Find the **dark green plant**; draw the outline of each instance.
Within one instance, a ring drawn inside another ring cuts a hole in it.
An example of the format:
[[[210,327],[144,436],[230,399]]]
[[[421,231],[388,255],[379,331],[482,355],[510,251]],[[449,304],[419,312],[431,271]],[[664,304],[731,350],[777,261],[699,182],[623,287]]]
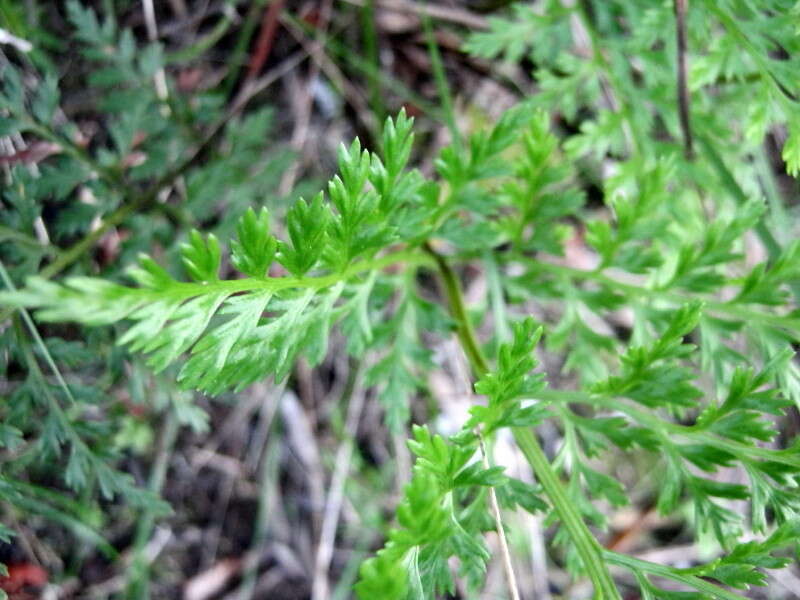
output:
[[[250,206],[278,200],[271,195],[292,155],[282,149],[264,150],[273,122],[272,110],[262,108],[243,117],[229,112],[220,92],[197,90],[185,95],[171,77],[166,77],[166,96],[156,91],[153,78],[167,64],[181,58],[166,56],[160,44],[137,45],[131,31],[119,28],[111,16],[102,20],[75,1],[65,5],[76,48],[69,73],[60,73],[52,56],[41,48],[10,58],[0,56],[0,138],[26,141],[29,147],[13,146],[17,153],[4,156],[0,203],[0,279],[5,290],[33,275],[49,279],[61,273],[114,277],[142,251],[160,249],[169,269],[179,268],[183,231],[197,225],[227,238]],[[170,508],[158,498],[158,490],[142,488],[117,465],[129,450],[138,453],[149,446],[154,434],[147,419],[135,417],[136,409],[203,431],[207,428],[207,414],[175,386],[172,373],[153,379],[137,360],[113,344],[119,331],[55,329],[41,335],[25,310],[13,315],[3,307],[0,340],[0,372],[5,385],[0,400],[0,500],[20,516],[41,515],[112,556],[117,553],[100,534],[109,519],[149,518],[166,514]],[[68,113],[61,109],[61,76],[84,92]],[[12,29],[18,24],[4,4],[0,26]],[[52,49],[59,42],[41,33],[31,38]],[[120,388],[130,398],[131,408],[118,401]],[[0,537],[7,541],[9,528],[1,526]]]

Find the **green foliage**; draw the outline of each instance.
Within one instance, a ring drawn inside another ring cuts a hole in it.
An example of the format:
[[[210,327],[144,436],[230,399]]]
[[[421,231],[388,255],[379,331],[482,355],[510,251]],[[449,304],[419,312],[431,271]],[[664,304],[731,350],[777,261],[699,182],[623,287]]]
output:
[[[253,278],[265,277],[276,253],[277,243],[275,239],[269,232],[269,214],[265,207],[257,214],[250,208],[241,219],[237,228],[238,239],[231,241],[231,262],[237,270]]]
[[[368,362],[367,383],[378,388],[388,426],[397,433],[410,425],[413,401],[434,363],[426,336],[455,332],[470,363],[479,397],[457,433],[444,437],[429,425],[413,425],[409,446],[416,459],[384,546],[362,565],[355,589],[360,598],[431,598],[456,591],[456,577],[478,594],[490,559],[485,532],[503,533],[503,511],[543,512],[557,528],[555,551],[574,574],[590,578],[598,598],[621,598],[607,566],[622,566],[646,598],[742,598],[728,589],[766,584],[764,569],[784,568],[798,541],[800,441],[778,440],[782,418],[800,404],[800,376],[792,349],[800,337],[794,285],[800,272],[800,244],[787,242],[797,231],[767,227],[782,199],[762,196],[757,156],[769,129],[788,127],[783,155],[789,174],[799,170],[794,119],[796,36],[785,1],[691,3],[687,31],[691,49],[690,116],[696,148],[681,127],[676,100],[673,17],[671,4],[542,2],[542,8],[516,6],[511,19],[493,18],[488,32],[472,35],[466,48],[482,57],[533,60],[541,92],[505,113],[494,125],[440,151],[431,178],[410,167],[414,125],[404,112],[385,122],[378,153],[356,141],[338,150],[338,172],[313,200],[297,200],[280,220],[244,206],[219,236],[236,230],[228,261],[215,233],[194,231],[176,251],[189,282],[145,255],[127,274],[127,286],[114,271],[97,278],[74,274],[58,282],[31,275],[23,289],[0,294],[0,302],[46,322],[74,322],[92,326],[125,324],[117,343],[141,354],[155,372],[182,362],[176,380],[185,388],[218,395],[269,377],[285,380],[300,356],[317,365],[325,356],[332,330],[344,333],[348,353]],[[128,83],[152,75],[161,58],[157,46],[134,58],[129,35],[74,4],[69,11],[83,41],[90,43],[87,59],[114,65],[94,74],[97,85],[114,85],[141,108],[115,114],[114,94],[109,96],[111,146],[89,160],[75,149],[68,160],[103,177],[53,175],[50,189],[20,169],[6,197],[16,221],[31,233],[39,194],[67,195],[79,183],[113,190],[118,177],[158,177],[156,164],[177,164],[168,144],[133,169],[126,166],[135,132],[144,126],[152,143],[174,133],[156,95]],[[604,550],[597,539],[608,526],[608,509],[630,502],[629,482],[604,466],[634,452],[660,474],[645,487],[661,514],[689,516],[694,536],[715,541],[723,554],[709,564],[684,568],[654,564]],[[43,456],[56,456],[69,444],[66,483],[77,490],[95,470],[104,493],[123,492],[128,484],[83,440],[66,386],[53,388],[36,376],[17,388],[0,432],[5,447],[20,446],[32,415],[52,408],[37,434]],[[10,116],[4,127],[38,134],[58,100],[53,83],[44,83],[27,111],[24,86],[11,69],[1,105]],[[452,266],[487,256],[496,269],[491,310],[468,311]],[[508,430],[531,466],[534,483],[508,476],[493,460],[492,444]],[[534,353],[561,352],[566,385],[548,389]],[[437,269],[450,317],[424,296],[419,282]],[[546,420],[563,434],[563,445],[550,457],[532,432]],[[17,273],[28,275],[47,252],[39,247],[32,258],[12,255]],[[497,359],[490,365],[476,333],[492,325]],[[753,266],[750,251],[759,242],[769,256]],[[586,187],[599,189],[603,206],[587,204]],[[737,484],[718,476],[729,469],[747,475]],[[22,354],[35,372],[36,359],[28,341]],[[664,577],[682,586],[681,592],[659,588]],[[733,508],[732,501],[747,502],[748,516]],[[558,137],[552,110],[568,133]],[[542,323],[524,317],[536,308]],[[59,347],[50,339],[38,351]],[[792,58],[775,59],[778,48]]]
[[[540,402],[524,408],[519,400],[536,397],[544,388],[543,376],[529,374],[536,364],[532,357],[532,353],[543,330],[536,327],[532,318],[515,325],[513,343],[501,346],[495,372],[486,374],[475,385],[476,392],[489,398],[488,406],[476,406],[470,410],[472,417],[467,424],[472,427],[482,426],[484,432],[487,436],[499,428],[510,427],[528,427],[537,425],[547,415]]]
[[[49,290],[47,279],[62,270],[113,299],[113,287],[81,276],[87,273],[115,279],[141,250],[163,249],[171,270],[182,263],[192,279],[201,283],[219,278],[220,250],[213,233],[184,235],[181,226],[212,229],[226,239],[243,214],[242,247],[235,250],[245,272],[260,268],[271,241],[259,238],[258,225],[266,229],[266,215],[257,220],[251,208],[269,199],[289,156],[286,152],[263,153],[273,114],[263,109],[241,118],[226,118],[221,96],[202,91],[187,97],[167,78],[168,96],[161,99],[153,86],[153,75],[165,65],[159,44],[138,45],[131,31],[119,28],[112,17],[98,18],[94,11],[74,1],[65,6],[75,50],[65,82],[81,89],[87,103],[73,120],[61,108],[62,65],[41,48],[58,48],[58,40],[43,43],[28,56],[3,61],[0,78],[0,136],[23,135],[31,151],[44,144],[49,151],[29,165],[24,151],[6,158],[0,188],[0,273],[6,293],[30,276],[42,275],[41,285]],[[162,517],[170,508],[119,467],[129,449],[150,453],[154,422],[167,411],[175,414],[179,422],[201,432],[207,425],[204,410],[180,394],[170,376],[156,379],[139,369],[140,361],[114,347],[116,332],[58,327],[38,331],[26,311],[19,311],[0,333],[0,369],[5,383],[0,399],[0,445],[3,455],[0,477],[4,510],[26,518],[40,514],[111,556],[110,547],[101,534],[109,518],[127,522],[143,511]],[[181,324],[163,332],[153,323],[152,336],[130,332],[131,345],[149,343],[160,358],[178,354],[203,321],[185,312],[171,321]],[[138,275],[156,286],[172,280],[166,270],[146,260]],[[105,230],[120,225],[119,245],[111,238],[103,252],[87,252]],[[88,323],[112,323],[125,306],[107,306]],[[208,131],[216,132],[213,144],[206,143],[206,162],[191,160]],[[179,175],[183,177],[181,203],[168,189]],[[98,309],[101,302],[83,306],[75,295],[72,311]],[[155,310],[135,301],[119,299],[145,313]],[[120,403],[120,396],[132,398],[132,409]],[[137,408],[148,414],[145,418],[131,415]],[[86,122],[97,115],[95,130]]]
[[[463,488],[502,485],[502,468],[481,469],[477,463],[467,466],[477,449],[477,441],[473,435],[447,440],[437,435],[431,435],[426,427],[414,427],[414,440],[408,444],[417,457],[412,478],[397,509],[398,528],[389,533],[389,541],[376,557],[364,563],[356,592],[362,599],[381,587],[383,574],[390,573],[393,591],[399,594],[391,598],[405,598],[409,589],[420,598],[431,598],[440,593],[455,593],[455,584],[448,565],[449,557],[458,557],[461,573],[473,588],[479,585],[490,556],[480,533],[487,523],[470,519],[469,513],[476,503],[483,504],[486,498],[481,493],[465,501]]]
[[[459,432],[448,439],[430,433],[427,427],[413,426],[414,439],[408,443],[416,458],[412,479],[407,486],[397,511],[398,528],[390,532],[386,546],[362,565],[356,591],[360,598],[367,598],[389,580],[396,598],[405,599],[410,591],[418,598],[431,598],[440,593],[454,593],[454,582],[447,563],[452,556],[459,559],[461,573],[473,589],[480,584],[490,555],[482,539],[482,532],[493,527],[487,514],[486,495],[481,488],[494,487],[505,508],[521,507],[531,512],[543,511],[547,506],[539,497],[537,490],[521,481],[504,476],[502,467],[483,468],[475,454],[483,451],[479,436],[488,435],[500,427],[523,427],[535,425],[547,417],[547,411],[541,402],[523,408],[521,401],[542,388],[541,377],[528,375],[534,364],[531,354],[541,331],[529,318],[515,327],[514,342],[501,346],[498,372],[486,375],[476,386],[476,391],[487,396],[488,404],[471,408],[472,417]],[[472,516],[477,510],[485,515],[477,520]]]

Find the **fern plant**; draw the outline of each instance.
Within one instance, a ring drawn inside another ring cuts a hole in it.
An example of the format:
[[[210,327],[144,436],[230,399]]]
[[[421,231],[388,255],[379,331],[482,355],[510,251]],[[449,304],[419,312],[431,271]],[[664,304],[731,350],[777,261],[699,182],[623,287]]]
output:
[[[417,459],[383,547],[362,565],[355,591],[360,598],[432,598],[455,592],[457,579],[478,593],[491,559],[486,533],[496,532],[511,598],[520,598],[503,522],[511,510],[541,513],[555,529],[553,554],[577,578],[588,578],[598,599],[620,599],[633,586],[643,598],[741,599],[749,586],[767,584],[766,570],[788,566],[800,540],[800,441],[779,438],[782,417],[800,407],[800,376],[791,347],[800,340],[800,321],[792,295],[800,273],[800,247],[788,227],[776,225],[780,198],[763,199],[763,161],[753,160],[768,129],[790,125],[783,153],[789,173],[798,169],[789,60],[771,56],[778,49],[791,54],[796,35],[782,3],[735,2],[679,4],[678,32],[663,28],[673,17],[669,4],[580,3],[574,8],[547,1],[538,9],[517,6],[514,22],[493,21],[489,32],[472,36],[467,49],[485,56],[522,57],[519,28],[549,41],[530,50],[542,92],[506,112],[495,125],[441,150],[433,178],[410,167],[414,124],[403,112],[386,122],[377,152],[365,151],[358,140],[339,150],[338,171],[322,194],[294,203],[283,219],[286,234],[277,235],[269,210],[249,210],[239,219],[228,255],[236,276],[220,277],[224,253],[216,235],[194,232],[180,252],[187,280],[179,279],[146,255],[127,273],[133,284],[78,275],[59,282],[31,276],[23,289],[0,296],[7,306],[35,312],[37,320],[102,325],[128,323],[119,343],[144,354],[154,371],[182,361],[177,380],[187,388],[217,394],[269,377],[283,380],[301,355],[314,365],[324,357],[332,328],[340,328],[351,354],[372,360],[367,382],[378,387],[389,427],[401,432],[410,420],[410,404],[432,362],[424,331],[454,332],[472,371],[477,399],[459,433],[443,437],[428,424],[415,425],[409,446]],[[648,454],[659,473],[652,504],[664,515],[687,507],[697,539],[715,539],[720,558],[687,568],[658,564],[610,550],[601,542],[608,523],[604,507],[626,505],[630,491],[597,460],[618,453]],[[492,456],[493,443],[502,432],[511,433],[536,482],[510,477]],[[495,276],[480,307],[465,305],[461,266],[479,262]],[[563,369],[578,385],[553,389],[537,366],[538,347],[564,355]],[[694,66],[683,101],[680,97],[681,35],[687,38]],[[555,455],[541,446],[536,429],[546,421],[564,434]],[[423,298],[420,274],[437,274],[442,306]],[[603,208],[590,207],[581,188],[587,176],[602,188]],[[559,122],[578,132],[559,140],[551,113],[555,99],[563,100]],[[751,102],[763,102],[743,129],[724,120],[732,114],[745,114]],[[577,250],[593,264],[575,268],[560,258]],[[717,475],[733,468],[746,475],[745,483],[730,483]],[[623,324],[623,337],[603,325],[609,317]],[[752,262],[748,246],[764,247],[764,260]],[[588,37],[573,40],[576,18]],[[745,59],[730,49],[747,39]],[[749,505],[747,515],[736,511],[734,501]]]

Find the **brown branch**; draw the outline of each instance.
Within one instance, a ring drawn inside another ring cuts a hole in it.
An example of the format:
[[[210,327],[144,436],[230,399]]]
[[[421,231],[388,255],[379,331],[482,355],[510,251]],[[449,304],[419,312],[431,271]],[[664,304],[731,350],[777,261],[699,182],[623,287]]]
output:
[[[676,22],[677,56],[677,85],[680,123],[684,139],[684,153],[687,159],[691,160],[694,155],[692,134],[690,122],[690,96],[687,84],[687,65],[686,54],[687,48],[686,19],[688,0],[674,0],[674,6]]]
[[[265,11],[255,49],[252,55],[248,68],[246,79],[248,81],[252,80],[256,77],[263,67],[270,54],[273,45],[279,22],[278,18],[285,4],[285,0],[273,0]]]

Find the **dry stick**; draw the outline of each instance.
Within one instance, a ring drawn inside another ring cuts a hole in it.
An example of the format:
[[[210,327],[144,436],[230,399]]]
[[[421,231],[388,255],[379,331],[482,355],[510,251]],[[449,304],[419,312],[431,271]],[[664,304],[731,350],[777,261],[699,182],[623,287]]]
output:
[[[541,518],[537,515],[527,513],[522,516],[527,523],[530,537],[530,546],[531,586],[532,597],[538,600],[552,600],[552,596],[550,592],[546,550],[542,531]]]
[[[223,443],[233,438],[240,428],[245,427],[247,423],[259,408],[262,400],[258,393],[253,393],[244,399],[237,402],[232,410],[226,417],[222,424],[216,428],[214,433],[191,460],[192,467],[198,471],[207,465]]]
[[[185,0],[168,0],[171,7],[172,12],[179,18],[183,19],[187,17],[189,13],[186,5]]]
[[[504,576],[511,595],[511,600],[520,600],[519,589],[506,537],[499,505],[494,487],[489,486],[488,490],[491,510],[495,521],[495,526],[501,548],[502,564]],[[471,396],[472,388],[470,380],[472,364],[464,364],[463,360],[456,359],[452,366],[458,371],[457,378],[462,379],[466,385],[466,393]],[[489,462],[484,438],[480,428],[476,427],[473,431],[479,442],[479,448],[483,467],[488,470],[491,466]],[[461,347],[456,343],[456,349]]]
[[[28,146],[21,134],[17,132],[4,140],[11,149],[9,156],[24,154],[33,152]],[[50,237],[41,214],[33,221],[33,226],[37,239],[42,247],[50,246],[51,242]],[[28,167],[29,172],[37,179],[40,175],[37,162],[33,157]],[[4,164],[6,172],[10,168],[8,164]]]
[[[198,460],[193,460],[192,465],[196,470],[205,466],[223,441],[231,438],[232,443],[239,445],[244,436],[231,437],[236,428],[247,428],[247,421],[255,410],[259,408],[258,421],[242,470],[245,475],[256,474],[259,460],[267,443],[270,430],[279,401],[283,394],[284,384],[276,387],[259,384],[252,389],[252,393],[246,402],[239,403],[220,429],[221,434],[212,439],[203,449],[207,453],[198,456]],[[215,508],[215,514],[223,516],[217,520],[224,519],[236,481],[236,473],[225,470],[223,482]],[[209,567],[216,559],[223,523],[219,522],[204,539],[202,564]],[[239,446],[234,456],[238,457],[242,450]],[[243,404],[245,409],[239,409]]]
[[[501,550],[503,565],[512,600],[520,600],[520,596],[511,558],[496,494],[494,487],[489,486],[489,497],[495,521],[496,530],[498,534]],[[478,433],[479,444],[482,457],[482,461],[484,469],[489,469],[490,465],[487,457],[484,440],[482,434]]]
[[[194,10],[189,12],[185,17],[179,17],[162,23],[160,30],[160,35],[164,38],[169,38],[180,34],[185,30],[189,30],[196,29],[205,19],[218,14],[224,14],[234,9],[237,3],[233,3],[229,0],[221,0],[212,2],[205,2],[205,11]]]
[[[426,16],[441,21],[453,23],[477,30],[489,30],[489,22],[485,17],[463,9],[435,4],[427,4],[402,0],[379,0],[375,3],[377,8],[393,12],[418,16]],[[367,4],[367,0],[343,0],[352,5],[363,7]]]
[[[331,478],[330,490],[326,501],[318,546],[315,560],[311,600],[328,600],[330,596],[328,576],[328,572],[332,558],[337,526],[341,509],[346,481],[350,466],[354,442],[364,403],[364,395],[363,390],[354,390],[356,377],[353,377],[353,382],[345,392],[351,396],[347,411],[345,430],[345,438],[337,450],[335,468]]]
[[[262,453],[262,448],[266,445],[274,417],[277,411],[278,405],[285,392],[285,383],[263,388],[259,387],[261,390],[262,403],[258,413],[258,419],[247,454],[244,461],[246,472],[255,473],[257,470],[259,458]]]
[[[406,444],[407,438],[401,433],[397,432],[391,434],[392,449],[394,450],[396,467],[395,480],[396,488],[395,492],[398,496],[402,495],[404,485],[411,479],[412,473],[412,462],[410,452]]]
[[[233,457],[240,457],[242,450],[241,444],[246,436],[240,435],[233,437],[235,430],[247,430],[247,422],[259,404],[263,408],[259,415],[258,432],[267,431],[278,402],[266,403],[272,389],[260,383],[252,388],[246,401],[238,403],[219,429],[217,434],[203,449],[207,454],[197,456],[198,460],[192,460],[192,466],[198,470],[208,463],[223,441],[229,439],[235,446]],[[223,478],[215,507],[215,514],[220,516],[208,536],[204,536],[204,543],[201,566],[209,567],[215,562],[223,527],[223,523],[237,479],[237,471],[223,470]],[[258,442],[250,443],[250,449],[257,448],[260,457],[267,437],[260,437]],[[253,468],[242,467],[238,472],[247,474],[256,472],[256,464],[253,462]],[[265,419],[263,410],[265,406],[272,412]]]
[[[216,562],[226,517],[237,479],[236,473],[224,472],[222,476],[222,481],[218,485],[217,492],[218,496],[214,505],[215,522],[202,535],[202,548],[200,561],[199,572],[212,567]]]
[[[680,123],[684,139],[684,155],[690,161],[694,155],[692,133],[690,123],[690,96],[687,84],[687,67],[686,54],[687,48],[686,19],[688,0],[674,0],[674,8],[676,20],[677,60],[677,80]]]
[[[153,0],[142,0],[143,10],[148,37],[151,43],[157,41],[158,37],[158,31],[153,2]],[[157,97],[164,103],[161,109],[164,116],[169,115],[170,109],[166,103],[168,98],[168,90],[164,68],[162,66],[156,72],[154,76],[154,81]]]
[[[300,464],[308,486],[308,492],[310,499],[311,521],[311,532],[309,536],[309,540],[317,539],[321,529],[322,513],[325,503],[325,494],[324,471],[322,466],[318,444],[313,428],[306,410],[300,403],[296,395],[291,392],[287,392],[282,396],[280,409],[288,446],[291,450],[293,455]],[[312,561],[310,543],[307,554],[304,546],[304,563],[310,565]]]
[[[255,594],[259,561],[264,554],[266,547],[269,527],[273,525],[274,504],[278,495],[276,487],[280,456],[281,439],[270,435],[273,431],[274,418],[285,397],[285,385],[271,388],[275,397],[271,403],[267,394],[263,394],[264,401],[260,415],[260,425],[267,436],[256,443],[261,449],[261,467],[258,478],[259,479],[258,508],[251,545],[242,560],[242,582],[238,590],[237,600],[251,600]]]

